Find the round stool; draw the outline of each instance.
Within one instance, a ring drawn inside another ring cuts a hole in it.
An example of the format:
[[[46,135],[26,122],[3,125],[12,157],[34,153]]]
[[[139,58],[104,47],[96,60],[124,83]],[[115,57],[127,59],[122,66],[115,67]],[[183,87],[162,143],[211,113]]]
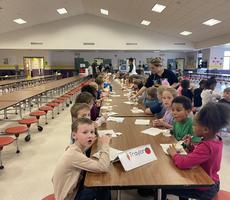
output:
[[[51,194],[42,199],[43,200],[55,200],[55,198],[54,194]]]
[[[53,114],[53,110],[54,108],[50,106],[43,106],[38,109],[41,111],[43,111],[47,114],[45,116],[46,120],[46,124],[48,124],[47,119],[47,115],[48,111],[50,111],[51,109],[52,113],[52,120],[54,118]]]
[[[64,110],[64,109],[63,105],[64,101],[63,99],[58,99],[58,98],[52,101],[54,103],[62,104],[62,110]]]
[[[49,102],[51,103],[47,103],[46,105],[54,108],[57,107],[58,112],[56,113],[59,114],[59,104],[57,103]]]
[[[4,167],[2,163],[1,153],[3,149],[3,147],[8,145],[14,142],[16,140],[14,138],[6,136],[2,137],[0,137],[0,169],[4,169]]]
[[[32,112],[28,115],[33,116],[35,116],[38,120],[38,130],[41,131],[44,129],[42,128],[44,127],[40,126],[39,120],[41,116],[46,115],[46,112],[42,111],[35,111],[33,112]]]
[[[30,141],[30,128],[31,124],[36,123],[38,123],[38,119],[36,118],[24,118],[20,120],[18,120],[19,125],[20,124],[23,124],[27,126],[28,128],[28,133],[26,137],[25,136],[25,140],[26,142]],[[38,131],[40,131],[39,127],[38,126]]]
[[[17,147],[16,153],[20,153],[19,147],[18,144],[18,139],[19,135],[24,133],[28,132],[28,127],[26,126],[13,126],[15,127],[10,127],[5,130],[5,133],[9,135],[15,135],[16,139],[16,143]]]

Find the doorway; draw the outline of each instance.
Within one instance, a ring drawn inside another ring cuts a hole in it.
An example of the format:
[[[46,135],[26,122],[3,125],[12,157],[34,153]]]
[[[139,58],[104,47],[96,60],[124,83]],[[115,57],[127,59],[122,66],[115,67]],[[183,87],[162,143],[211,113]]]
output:
[[[24,66],[24,70],[26,78],[29,78],[39,76],[44,76],[44,57],[24,57],[23,60]]]

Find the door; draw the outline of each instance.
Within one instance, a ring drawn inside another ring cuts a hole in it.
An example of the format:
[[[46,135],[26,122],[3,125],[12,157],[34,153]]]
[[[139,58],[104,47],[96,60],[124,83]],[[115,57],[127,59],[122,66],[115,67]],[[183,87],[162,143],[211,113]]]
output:
[[[26,77],[27,78],[38,76],[43,76],[44,74],[44,57],[24,57],[23,59],[24,65],[24,69]]]

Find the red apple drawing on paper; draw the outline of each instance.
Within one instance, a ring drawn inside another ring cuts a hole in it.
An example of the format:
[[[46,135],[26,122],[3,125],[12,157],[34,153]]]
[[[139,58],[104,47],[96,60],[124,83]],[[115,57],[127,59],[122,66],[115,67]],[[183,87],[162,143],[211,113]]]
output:
[[[150,154],[151,152],[150,148],[145,148],[145,152],[146,154]]]

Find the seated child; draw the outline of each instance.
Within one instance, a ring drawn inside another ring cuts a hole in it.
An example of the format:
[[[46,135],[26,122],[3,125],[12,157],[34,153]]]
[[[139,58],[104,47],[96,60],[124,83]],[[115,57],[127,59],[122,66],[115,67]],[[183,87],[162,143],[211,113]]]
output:
[[[201,80],[199,84],[199,88],[196,88],[194,91],[194,107],[198,108],[202,106],[202,101],[201,94],[205,86],[206,82],[205,80]]]
[[[164,114],[163,118],[159,119],[157,119],[153,120],[153,126],[158,127],[172,128],[173,121],[172,110],[172,102],[173,100],[178,94],[176,89],[172,87],[168,87],[166,88],[165,88],[162,94],[162,101],[166,110],[165,114]]]
[[[182,80],[181,83],[182,90],[181,91],[181,95],[188,97],[192,102],[193,99],[193,94],[191,90],[189,89],[190,85],[190,81],[188,80]]]
[[[145,107],[150,108],[148,107],[153,107],[155,105],[159,103],[157,96],[157,88],[153,86],[154,87],[147,88],[146,92],[146,96],[143,100],[143,103]]]
[[[190,117],[189,116],[191,112],[192,108],[191,100],[188,98],[184,96],[177,96],[179,97],[175,97],[172,102],[172,112],[174,121],[173,122],[173,127],[172,132],[175,138],[179,141],[183,139],[186,135],[191,135],[193,136],[192,122],[192,118]],[[192,139],[193,142],[199,142],[200,139],[194,136]]]
[[[166,200],[167,194],[171,194],[179,196],[180,199],[187,200],[189,198],[205,200],[212,200],[219,190],[220,179],[218,173],[220,169],[222,156],[223,142],[220,136],[218,136],[218,131],[229,123],[230,119],[230,108],[224,104],[214,103],[209,102],[204,106],[200,110],[195,117],[194,124],[194,133],[199,137],[203,138],[200,143],[196,146],[192,152],[185,156],[177,153],[174,147],[169,147],[168,152],[176,166],[181,169],[187,169],[195,167],[199,165],[203,168],[206,173],[211,177],[215,184],[208,188],[184,189],[185,188],[177,189],[166,189],[162,190],[162,200]]]
[[[146,109],[145,112],[147,114],[155,115],[158,118],[162,118],[164,116],[165,110],[165,109],[162,102],[162,94],[164,90],[167,86],[160,86],[157,88],[157,92],[158,104],[156,104],[152,106],[151,107]]]
[[[229,105],[230,105],[230,87],[228,87],[224,89],[223,94],[223,98],[219,100],[219,103],[225,103]]]
[[[86,85],[81,88],[81,92],[88,92],[93,95],[94,99],[94,103],[92,107],[90,112],[91,118],[91,120],[95,121],[98,117],[100,112],[101,102],[101,100],[97,100],[97,90],[95,89],[96,88],[90,85]]]
[[[56,166],[52,180],[54,189],[55,199],[58,200],[79,200],[86,199],[85,195],[89,195],[90,199],[96,199],[100,200],[105,199],[110,199],[110,193],[105,191],[105,193],[100,191],[100,193],[94,190],[87,189],[83,187],[83,179],[82,175],[84,171],[88,171],[96,173],[108,172],[110,164],[109,153],[109,149],[110,137],[105,136],[98,138],[99,142],[101,145],[100,150],[101,154],[100,155],[99,160],[94,160],[87,157],[84,152],[91,147],[96,140],[95,130],[94,126],[93,121],[87,118],[81,118],[73,122],[72,126],[73,138],[75,139],[75,143],[69,146],[66,150]],[[97,196],[98,193],[102,196]]]

